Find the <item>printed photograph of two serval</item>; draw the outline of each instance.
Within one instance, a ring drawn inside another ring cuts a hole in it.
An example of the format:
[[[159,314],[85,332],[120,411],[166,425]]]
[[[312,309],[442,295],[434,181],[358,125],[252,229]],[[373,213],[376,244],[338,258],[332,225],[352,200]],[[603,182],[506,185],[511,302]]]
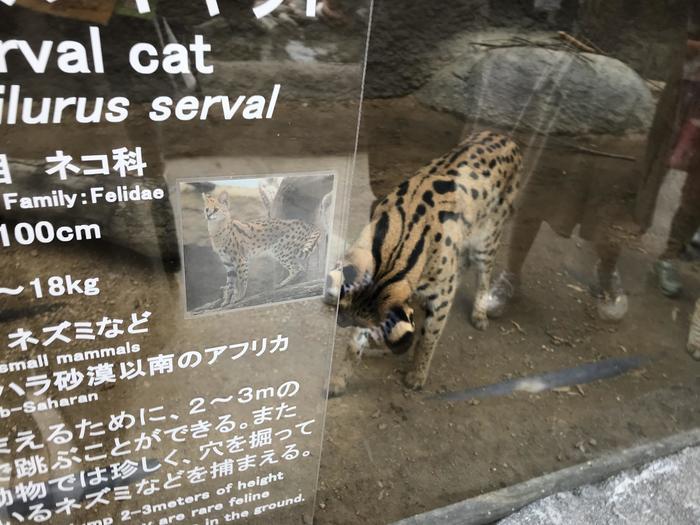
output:
[[[476,268],[477,282],[473,295],[472,323],[477,330],[486,330],[489,323],[490,289],[495,258],[507,219],[512,215],[515,198],[521,185],[522,157],[517,144],[508,137],[487,130],[470,136],[455,149],[436,159],[403,182],[376,205],[370,221],[345,255],[342,266],[330,272],[327,279],[325,301],[330,304],[339,303],[339,325],[355,327],[341,363],[336,363],[328,395],[339,395],[345,392],[349,380],[364,351],[371,346],[385,347],[398,355],[414,347],[412,364],[403,381],[409,389],[421,389],[425,385],[433,355],[446,323],[460,281],[462,262],[472,263]],[[415,304],[424,309],[424,322],[417,337],[414,315]]]
[[[326,250],[332,214],[333,179],[331,175],[323,176],[294,176],[185,182],[180,184],[186,300],[187,310],[192,315],[322,296],[326,267]]]

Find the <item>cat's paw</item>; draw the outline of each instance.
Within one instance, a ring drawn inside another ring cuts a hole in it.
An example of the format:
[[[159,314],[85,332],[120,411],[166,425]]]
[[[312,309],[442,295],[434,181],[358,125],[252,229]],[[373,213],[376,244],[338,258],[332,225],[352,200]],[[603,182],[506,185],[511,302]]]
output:
[[[483,331],[487,329],[489,325],[489,321],[486,313],[473,313],[471,318],[473,326],[478,330]]]
[[[339,397],[346,393],[347,387],[347,381],[345,377],[339,376],[333,376],[330,381],[328,391],[328,397],[330,398]]]
[[[424,386],[427,380],[427,374],[417,371],[413,370],[407,373],[404,378],[404,383],[406,387],[412,390],[421,390]]]

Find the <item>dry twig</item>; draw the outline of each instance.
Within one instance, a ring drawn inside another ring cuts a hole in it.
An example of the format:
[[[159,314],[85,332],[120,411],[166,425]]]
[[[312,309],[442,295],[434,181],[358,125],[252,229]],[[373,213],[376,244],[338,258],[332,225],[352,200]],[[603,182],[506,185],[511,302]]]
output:
[[[589,53],[597,53],[596,49],[586,44],[569,34],[563,31],[559,31],[558,35],[561,39],[577,48],[582,51]]]

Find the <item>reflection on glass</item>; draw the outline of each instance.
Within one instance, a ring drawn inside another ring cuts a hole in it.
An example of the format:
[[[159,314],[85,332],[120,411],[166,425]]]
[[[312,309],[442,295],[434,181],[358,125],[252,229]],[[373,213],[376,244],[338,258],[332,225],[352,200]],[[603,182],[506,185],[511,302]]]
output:
[[[1,320],[4,351],[0,364],[0,520],[15,523],[297,523],[313,519],[335,318],[320,299],[328,261],[339,258],[357,129],[370,2],[331,6],[317,1],[286,1],[23,0],[0,3],[0,170]]]
[[[421,177],[424,169],[474,132],[495,131],[514,139],[522,149],[524,182],[499,249],[487,304],[491,323],[485,332],[475,330],[469,318],[480,293],[473,283],[477,267],[463,268],[422,392],[400,388],[412,375],[419,344],[401,358],[373,350],[381,317],[364,324],[350,316],[340,319],[331,392],[344,394],[329,402],[326,447],[323,463],[318,523],[389,522],[428,511],[426,522],[439,521],[439,508],[581,463],[595,463],[607,454],[697,427],[695,367],[697,332],[690,323],[698,296],[697,255],[692,239],[697,230],[698,199],[692,197],[692,161],[679,167],[673,151],[695,152],[689,86],[681,87],[681,79],[693,56],[694,26],[690,3],[569,1],[510,2],[502,0],[456,5],[376,3],[370,42],[361,141],[368,153],[370,180],[358,182],[351,199],[350,224],[378,224],[386,197],[392,203],[401,184]],[[415,310],[415,335],[433,325],[420,314],[427,302],[414,287],[403,311]],[[349,234],[349,253],[343,264],[358,267],[357,248],[372,248],[357,228]],[[342,279],[332,272],[340,296],[354,293],[363,276],[346,271]],[[664,296],[675,277],[660,266],[673,268],[683,290],[670,299]],[[378,286],[371,266],[365,289]],[[399,234],[390,229],[391,240],[381,244],[388,249]],[[348,467],[363,471],[348,480]],[[349,362],[354,372],[350,381],[346,371]],[[677,223],[688,222],[682,233]]]

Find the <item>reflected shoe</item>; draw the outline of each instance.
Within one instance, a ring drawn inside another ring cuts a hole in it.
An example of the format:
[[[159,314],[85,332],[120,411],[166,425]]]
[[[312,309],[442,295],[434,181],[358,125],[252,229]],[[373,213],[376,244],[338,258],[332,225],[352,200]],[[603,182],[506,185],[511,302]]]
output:
[[[665,260],[658,260],[654,266],[654,270],[657,277],[659,286],[663,294],[668,297],[677,297],[682,292],[682,285],[678,271],[671,261]]]
[[[693,359],[700,361],[700,299],[696,302],[693,315],[691,320],[687,345],[687,350]]]
[[[624,318],[628,310],[628,298],[622,286],[622,281],[619,273],[616,268],[607,278],[600,274],[600,261],[597,262],[595,269],[596,277],[600,287],[600,292],[597,304],[597,314],[600,319],[605,321],[618,322]]]
[[[506,307],[515,294],[518,281],[517,277],[512,272],[503,271],[494,282],[489,292],[487,303],[487,313],[488,317],[495,318],[502,316]]]
[[[698,230],[694,235],[691,240],[690,242],[691,246],[692,246],[697,249],[700,249],[700,230]]]
[[[628,310],[628,296],[624,293],[613,297],[607,294],[602,298],[599,299],[597,305],[597,313],[599,318],[604,321],[617,322],[621,321],[625,316]]]
[[[686,252],[690,260],[700,260],[700,229],[694,235],[691,240],[686,247]]]

